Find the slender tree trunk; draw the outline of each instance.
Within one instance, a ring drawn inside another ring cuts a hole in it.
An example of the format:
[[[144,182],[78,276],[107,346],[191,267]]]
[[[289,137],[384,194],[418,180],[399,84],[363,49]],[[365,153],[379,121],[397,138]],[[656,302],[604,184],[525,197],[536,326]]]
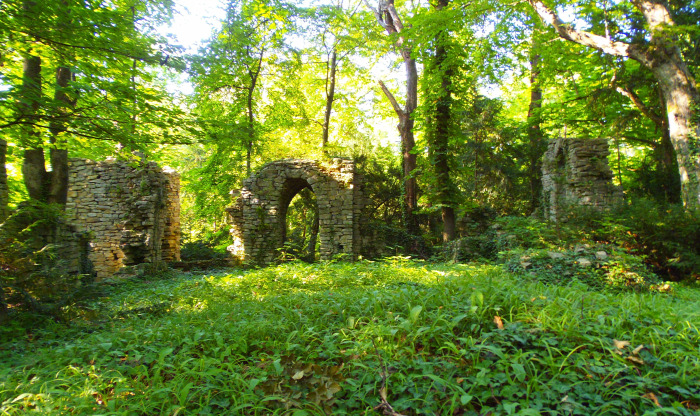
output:
[[[6,166],[7,142],[0,138],[0,223],[2,223],[7,217],[9,213],[8,202],[9,204],[9,193],[8,180]],[[0,308],[2,308],[3,304],[0,304]],[[2,303],[2,299],[0,299],[0,303]]]
[[[407,230],[411,233],[418,235],[420,232],[418,221],[415,213],[418,209],[418,189],[417,180],[415,176],[415,171],[417,167],[417,156],[414,152],[415,142],[413,130],[414,126],[413,114],[417,107],[417,87],[418,79],[416,63],[415,59],[411,58],[411,52],[408,48],[403,48],[402,53],[406,69],[407,82],[406,101],[403,120],[400,121],[400,129],[403,146],[405,201],[406,209],[405,218]]]
[[[55,114],[50,124],[49,129],[51,133],[51,140],[52,146],[50,150],[51,171],[50,178],[50,183],[48,191],[48,202],[65,205],[67,199],[68,181],[68,152],[65,148],[66,142],[60,135],[67,130],[66,123],[67,111],[75,106],[75,102],[66,92],[72,77],[71,70],[67,67],[61,66],[56,69],[56,87],[54,99],[55,110]]]
[[[418,190],[417,181],[414,172],[417,167],[417,156],[413,151],[415,147],[415,140],[413,132],[414,121],[411,114],[405,113],[400,117],[398,128],[402,141],[403,172],[404,190],[404,211],[403,215],[406,228],[409,233],[419,235],[419,226],[417,218],[415,214],[417,210],[417,188]],[[412,61],[413,68],[415,71],[415,61]]]
[[[246,168],[247,176],[251,176],[251,164],[253,149],[253,143],[255,139],[255,133],[254,102],[253,102],[255,90],[262,66],[262,62],[264,55],[265,49],[262,48],[257,59],[257,68],[246,64],[250,80],[250,85],[247,89],[247,108],[246,108],[248,120],[249,137],[246,143]],[[248,56],[250,57],[250,51],[248,51]]]
[[[537,51],[538,47],[536,35],[533,34],[530,56],[530,100],[527,117],[527,134],[529,143],[528,150],[528,178],[530,193],[530,202],[529,209],[530,213],[534,212],[540,204],[541,193],[542,189],[542,157],[546,149],[545,139],[541,127],[541,116],[542,100],[543,96],[539,76],[540,55]]]
[[[667,127],[663,132],[659,145],[654,148],[655,157],[657,161],[658,170],[657,174],[661,179],[663,189],[666,202],[674,204],[682,202],[681,191],[681,186],[677,161],[675,153]]]
[[[23,82],[21,90],[21,95],[23,102],[20,107],[25,124],[23,131],[23,142],[25,149],[22,170],[25,185],[31,199],[42,201],[46,200],[47,175],[41,137],[37,129],[33,124],[37,122],[41,93],[41,60],[38,56],[29,55],[24,58],[23,75]]]
[[[405,228],[409,233],[418,235],[420,231],[418,221],[415,213],[417,209],[417,183],[414,172],[417,166],[417,156],[413,152],[415,145],[413,130],[414,125],[413,114],[417,107],[417,84],[418,78],[416,62],[411,56],[411,48],[404,45],[404,28],[403,23],[394,6],[394,0],[381,0],[377,9],[372,8],[366,0],[365,1],[368,7],[373,11],[378,22],[390,35],[397,35],[396,46],[400,51],[404,63],[406,74],[406,102],[402,109],[393,95],[380,80],[380,86],[392,105],[399,119],[398,130],[401,136],[403,177],[403,216]]]
[[[322,137],[322,147],[326,152],[329,136],[329,127],[335,91],[336,79],[337,57],[337,53],[335,49],[333,49],[331,56],[327,75],[326,100],[326,104],[324,118]]]
[[[448,54],[445,46],[449,35],[446,31],[441,31],[436,38],[436,50],[432,70],[438,73],[440,84],[440,89],[435,108],[434,132],[429,148],[435,171],[438,197],[438,201],[441,206],[441,214],[443,226],[442,238],[444,242],[453,241],[456,232],[454,204],[452,193],[454,189],[451,182],[449,163],[449,140],[453,127],[452,112],[452,81],[453,71],[447,65]],[[441,10],[449,4],[449,0],[438,0],[437,10]]]
[[[253,84],[248,91],[247,104],[247,109],[248,125],[249,137],[246,143],[246,170],[247,176],[251,176],[251,163],[253,147],[253,143],[255,135],[254,119],[253,106],[253,95],[255,84],[253,81]]]
[[[306,248],[306,260],[309,262],[313,262],[315,259],[315,252],[319,230],[320,227],[318,210],[317,209],[313,211],[314,218],[310,232],[308,244]]]

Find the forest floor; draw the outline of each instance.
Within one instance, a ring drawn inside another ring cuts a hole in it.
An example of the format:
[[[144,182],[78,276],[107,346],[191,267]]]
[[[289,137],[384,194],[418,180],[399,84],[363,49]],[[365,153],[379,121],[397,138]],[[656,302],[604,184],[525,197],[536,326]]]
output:
[[[316,415],[328,414],[585,415],[659,414],[696,415],[700,410],[700,288],[678,285],[655,291],[596,290],[574,279],[564,284],[548,284],[504,271],[503,266],[431,263],[395,258],[379,262],[288,264],[263,269],[181,273],[127,280],[102,286],[100,298],[72,306],[65,321],[17,321],[0,329],[0,415],[45,414],[158,415],[263,414]]]

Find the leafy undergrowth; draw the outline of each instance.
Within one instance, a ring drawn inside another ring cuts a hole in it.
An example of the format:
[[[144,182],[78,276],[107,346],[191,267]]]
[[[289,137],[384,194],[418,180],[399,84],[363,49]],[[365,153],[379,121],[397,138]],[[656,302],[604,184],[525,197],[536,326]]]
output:
[[[594,291],[579,282],[563,286],[517,280],[497,266],[429,264],[398,259],[384,262],[289,264],[265,269],[208,275],[181,274],[168,279],[153,278],[127,281],[109,289],[109,296],[74,310],[71,324],[46,324],[34,330],[5,329],[0,347],[0,414],[98,414],[129,415],[288,414],[292,415],[343,414],[493,414],[544,415],[697,414],[700,409],[700,289],[679,286],[671,293],[618,293]]]

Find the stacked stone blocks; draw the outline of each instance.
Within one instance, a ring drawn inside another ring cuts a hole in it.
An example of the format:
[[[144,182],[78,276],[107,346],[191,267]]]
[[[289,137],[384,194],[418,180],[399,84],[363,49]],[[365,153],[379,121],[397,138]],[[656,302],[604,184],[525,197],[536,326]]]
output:
[[[613,175],[608,162],[609,148],[607,139],[592,139],[560,138],[550,142],[544,157],[542,170],[543,200],[545,218],[554,221],[558,221],[564,218],[564,213],[573,206],[584,206],[599,210],[609,209],[623,202],[623,194],[620,187],[613,185],[612,181]]]
[[[355,171],[355,163],[351,160],[337,158],[327,163],[311,160],[287,159],[269,163],[261,168],[259,172],[245,180],[241,189],[233,193],[236,200],[233,206],[227,209],[232,227],[233,244],[228,248],[235,260],[242,263],[262,265],[271,263],[278,257],[278,250],[284,244],[286,231],[286,212],[293,197],[301,190],[308,187],[315,193],[319,215],[320,259],[330,259],[339,254],[344,254],[353,259],[359,254],[360,246],[359,242],[361,215],[364,201],[361,197],[360,178]]]
[[[131,162],[110,160],[99,162],[81,159],[72,159],[69,164],[69,182],[66,212],[68,221],[79,232],[89,234],[88,257],[98,279],[110,277],[126,266],[135,266],[141,264],[159,265],[165,261],[178,261],[180,233],[179,214],[179,177],[177,173],[161,169],[154,163]]]

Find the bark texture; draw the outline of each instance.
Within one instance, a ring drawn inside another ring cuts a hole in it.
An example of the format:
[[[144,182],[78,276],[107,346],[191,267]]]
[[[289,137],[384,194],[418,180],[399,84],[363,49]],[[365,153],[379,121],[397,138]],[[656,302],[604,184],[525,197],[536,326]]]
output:
[[[579,31],[564,22],[540,0],[527,0],[545,22],[553,26],[561,38],[614,55],[634,59],[650,70],[658,82],[666,109],[670,139],[676,154],[681,184],[682,201],[688,209],[700,209],[700,144],[698,138],[700,131],[693,107],[698,101],[698,93],[695,80],[683,60],[678,46],[666,29],[674,24],[665,2],[661,0],[631,0],[632,4],[641,12],[645,19],[650,33],[647,42],[640,44],[628,44],[584,31]]]
[[[46,195],[47,173],[45,169],[45,161],[43,149],[39,148],[40,149],[25,149],[22,170],[25,186],[31,199],[42,201],[46,201]]]
[[[452,109],[452,92],[453,88],[452,81],[453,72],[447,63],[448,54],[446,45],[448,41],[449,33],[443,30],[435,37],[436,49],[432,69],[437,73],[440,86],[439,95],[435,104],[434,131],[429,134],[430,138],[429,148],[434,168],[436,179],[438,201],[441,206],[441,214],[443,225],[442,237],[444,242],[452,241],[455,237],[456,232],[455,215],[452,194],[454,188],[451,181],[449,162],[449,139],[453,130]],[[438,11],[448,6],[450,0],[439,0],[436,7]]]
[[[336,81],[337,57],[337,53],[335,49],[331,52],[331,56],[328,64],[326,80],[326,101],[322,137],[322,146],[325,151],[329,138],[329,128],[335,91]]]
[[[413,152],[415,141],[413,130],[414,125],[413,114],[417,107],[417,83],[418,79],[416,61],[411,56],[411,49],[404,44],[404,25],[394,5],[394,0],[380,0],[378,7],[374,8],[365,0],[365,4],[372,10],[379,24],[384,28],[388,35],[396,37],[395,45],[399,50],[403,60],[406,73],[406,99],[403,109],[384,83],[380,81],[380,86],[396,113],[399,120],[397,128],[401,137],[403,177],[404,187],[403,216],[406,229],[409,233],[419,234],[419,225],[415,213],[417,209],[417,183],[414,172],[417,166],[417,157]]]
[[[265,53],[265,49],[261,48],[254,64],[252,65],[244,61],[250,80],[250,84],[245,87],[247,91],[246,109],[248,120],[249,137],[246,143],[246,168],[247,176],[250,176],[252,172],[251,168],[251,164],[253,152],[253,147],[256,134],[255,127],[254,96],[262,66],[262,61]],[[246,52],[249,58],[253,58],[253,57],[249,48],[247,48]]]
[[[67,199],[68,179],[68,152],[66,148],[66,140],[60,135],[67,130],[67,119],[69,110],[75,107],[75,100],[71,98],[68,92],[69,84],[72,78],[72,74],[70,68],[63,66],[56,68],[56,86],[54,98],[54,114],[49,127],[51,134],[50,160],[52,169],[50,175],[50,179],[48,189],[48,202],[65,205]]]
[[[47,175],[45,167],[45,162],[41,139],[38,129],[35,125],[39,118],[39,114],[41,91],[41,60],[38,56],[29,55],[24,58],[23,73],[23,81],[21,91],[21,101],[19,108],[23,122],[22,141],[25,148],[22,170],[24,182],[30,197],[37,200],[45,201],[46,195]]]
[[[0,138],[0,224],[8,217],[9,190],[7,178],[6,162],[7,146],[7,142]],[[0,299],[0,308],[2,308],[2,299]]]
[[[647,106],[637,94],[630,87],[618,85],[616,80],[612,80],[617,92],[629,99],[641,113],[652,121],[661,133],[660,141],[649,143],[653,149],[653,156],[656,161],[657,169],[657,176],[659,179],[659,185],[663,194],[663,201],[670,203],[678,203],[682,202],[681,195],[681,189],[678,165],[670,135],[668,119],[664,116],[667,112],[665,108],[665,101],[662,96],[660,89],[657,89],[661,106],[661,114],[657,113],[654,109]]]
[[[529,143],[528,152],[528,178],[530,193],[530,201],[529,212],[534,212],[540,204],[542,189],[542,158],[546,149],[546,144],[543,132],[541,128],[541,113],[543,95],[539,77],[540,71],[540,56],[538,52],[539,46],[536,34],[533,34],[529,60],[530,62],[530,100],[527,117],[527,134]]]

